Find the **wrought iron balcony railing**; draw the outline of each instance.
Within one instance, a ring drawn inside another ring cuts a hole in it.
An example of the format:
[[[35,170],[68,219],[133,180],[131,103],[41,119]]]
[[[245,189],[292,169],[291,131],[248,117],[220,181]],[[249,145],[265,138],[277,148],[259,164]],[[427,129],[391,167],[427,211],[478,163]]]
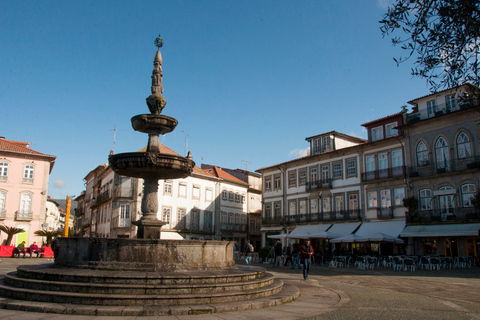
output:
[[[32,220],[33,218],[33,212],[25,212],[17,211],[15,214],[15,220],[19,221]]]
[[[306,191],[316,190],[327,189],[331,189],[332,187],[332,179],[328,178],[330,179],[323,179],[312,181],[307,181],[305,185],[306,189]]]
[[[408,172],[408,176],[413,178],[416,177],[425,177],[440,174],[452,172],[456,172],[480,168],[480,157],[478,156],[454,160],[443,160],[439,163],[424,161],[422,166],[413,166],[409,168]]]
[[[448,210],[442,210],[438,209],[430,210],[420,210],[416,211],[412,214],[407,214],[406,219],[407,223],[415,224],[416,223],[437,223],[444,222],[449,223],[459,221],[480,221],[480,211],[473,207],[467,207],[465,208],[451,208]]]
[[[289,215],[285,217],[285,221],[288,223],[304,222],[323,221],[352,221],[352,220],[356,221],[361,220],[361,209],[355,210],[346,210],[327,212],[322,212],[302,214],[293,215]]]
[[[385,169],[366,172],[362,172],[362,181],[365,182],[370,182],[374,181],[392,179],[402,177],[404,177],[406,172],[406,167],[404,166],[397,166],[399,167],[394,167]]]

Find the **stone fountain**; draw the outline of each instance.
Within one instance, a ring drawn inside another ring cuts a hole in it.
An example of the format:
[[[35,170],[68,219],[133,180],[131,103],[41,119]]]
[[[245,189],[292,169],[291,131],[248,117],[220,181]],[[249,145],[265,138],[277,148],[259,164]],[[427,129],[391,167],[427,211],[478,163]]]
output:
[[[184,178],[191,174],[194,164],[190,153],[185,157],[162,154],[159,149],[159,135],[173,131],[178,122],[173,118],[160,114],[166,104],[163,94],[162,77],[162,58],[160,50],[164,41],[159,36],[155,42],[158,49],[155,55],[151,94],[146,100],[151,113],[134,116],[131,120],[133,129],[148,134],[148,144],[146,152],[121,153],[109,157],[110,165],[116,173],[144,179],[144,188],[142,202],[142,217],[133,223],[138,226],[137,239],[97,238],[60,238],[60,253],[53,263],[18,267],[16,272],[8,273],[0,283],[0,308],[45,312],[90,315],[132,316],[145,315],[176,315],[223,312],[252,309],[277,305],[293,300],[299,296],[299,290],[291,285],[286,285],[260,267],[246,266],[236,266],[233,260],[233,243],[228,241],[170,240],[160,240],[161,228],[165,223],[157,218],[158,206],[158,180]]]

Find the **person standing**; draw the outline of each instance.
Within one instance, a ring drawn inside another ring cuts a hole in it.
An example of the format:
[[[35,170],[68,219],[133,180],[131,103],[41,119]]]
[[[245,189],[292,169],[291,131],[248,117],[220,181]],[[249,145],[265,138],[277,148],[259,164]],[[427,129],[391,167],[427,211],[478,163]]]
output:
[[[293,267],[292,252],[292,248],[291,244],[288,244],[285,251],[286,255],[286,260],[285,258],[284,266],[287,266],[289,261],[291,263]]]
[[[252,244],[251,245],[250,240],[247,240],[245,248],[245,261],[246,265],[251,265],[252,255],[253,257],[254,248]]]
[[[52,250],[54,254],[54,255],[55,262],[58,256],[60,248],[60,244],[59,239],[61,236],[58,236],[52,241],[51,246]]]
[[[312,256],[314,253],[313,247],[311,245],[310,239],[307,239],[304,245],[302,245],[301,250],[301,257],[303,260],[303,272],[304,280],[307,280],[311,265],[311,260]]]
[[[295,243],[293,246],[292,261],[292,268],[290,269],[295,269],[295,265],[297,265],[299,270],[300,269],[301,269],[299,253],[299,244]]]
[[[277,241],[274,248],[275,258],[275,266],[277,266],[277,264],[280,268],[282,265],[282,245],[280,241]]]

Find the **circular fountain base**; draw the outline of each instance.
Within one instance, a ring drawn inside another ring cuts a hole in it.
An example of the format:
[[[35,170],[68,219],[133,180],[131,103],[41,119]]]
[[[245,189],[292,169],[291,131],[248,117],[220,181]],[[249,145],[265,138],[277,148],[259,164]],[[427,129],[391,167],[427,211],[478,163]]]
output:
[[[56,261],[56,265],[64,267],[86,268],[125,271],[131,270],[138,271],[173,272],[179,272],[197,270],[217,270],[230,269],[236,267],[233,258],[233,242],[223,241],[178,240],[123,239],[93,238],[61,238],[60,251]]]

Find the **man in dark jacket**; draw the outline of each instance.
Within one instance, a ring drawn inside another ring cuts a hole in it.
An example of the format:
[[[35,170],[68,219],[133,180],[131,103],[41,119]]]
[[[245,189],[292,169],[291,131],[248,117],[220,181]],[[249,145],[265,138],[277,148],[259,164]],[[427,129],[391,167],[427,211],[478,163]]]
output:
[[[275,258],[275,266],[277,266],[277,264],[280,268],[282,265],[282,245],[280,241],[277,241],[274,248]]]
[[[301,250],[301,258],[303,261],[303,272],[304,280],[308,280],[308,274],[310,270],[311,264],[311,259],[314,253],[313,247],[311,245],[310,239],[307,239],[304,245],[302,245]]]

